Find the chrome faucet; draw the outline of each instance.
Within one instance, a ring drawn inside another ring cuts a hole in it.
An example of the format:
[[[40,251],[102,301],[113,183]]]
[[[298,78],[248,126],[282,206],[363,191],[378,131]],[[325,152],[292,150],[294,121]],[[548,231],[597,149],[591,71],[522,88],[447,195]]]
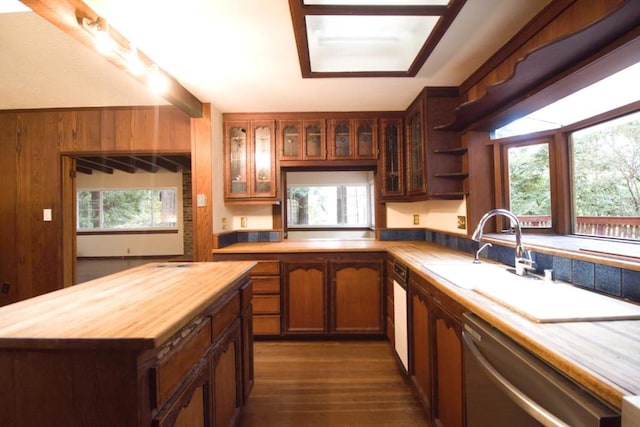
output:
[[[515,225],[516,246],[515,251],[515,270],[516,274],[522,276],[526,275],[528,271],[535,271],[535,263],[531,258],[530,252],[525,250],[522,241],[522,232],[519,220],[515,214],[508,210],[504,209],[493,209],[483,215],[479,222],[477,227],[472,236],[471,239],[481,244],[483,229],[487,221],[494,216],[501,215],[508,217]],[[484,249],[486,245],[482,245],[476,253],[474,263],[479,263],[478,257],[480,252]]]

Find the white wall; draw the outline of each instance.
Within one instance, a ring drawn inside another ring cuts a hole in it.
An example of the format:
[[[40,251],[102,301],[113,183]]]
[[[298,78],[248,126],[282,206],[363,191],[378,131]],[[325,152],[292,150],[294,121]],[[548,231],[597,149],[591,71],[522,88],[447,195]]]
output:
[[[405,203],[387,203],[387,228],[427,228],[442,231],[464,234],[467,230],[457,229],[457,216],[466,216],[466,200],[430,200],[428,201]],[[419,224],[414,226],[413,217],[414,213],[419,215]]]
[[[87,189],[108,188],[173,187],[177,188],[178,233],[164,234],[98,235],[77,235],[77,257],[146,256],[183,255],[184,251],[183,233],[184,229],[183,222],[182,172],[174,173],[159,170],[156,174],[139,171],[134,174],[117,171],[111,174],[95,172],[90,175],[78,173],[76,180],[77,190]]]

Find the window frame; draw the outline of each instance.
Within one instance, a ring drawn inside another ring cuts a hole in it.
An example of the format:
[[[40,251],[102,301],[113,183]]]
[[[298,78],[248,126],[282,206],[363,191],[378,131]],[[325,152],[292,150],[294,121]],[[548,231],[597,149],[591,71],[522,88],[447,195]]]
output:
[[[178,233],[180,229],[179,196],[179,187],[164,186],[162,187],[116,187],[84,188],[77,188],[75,192],[76,216],[75,226],[77,234],[82,235],[124,234],[165,234]],[[102,223],[103,214],[102,197],[102,193],[106,191],[135,191],[137,190],[156,191],[173,190],[175,194],[175,208],[176,222],[175,226],[140,227],[132,228],[80,228],[80,204],[78,201],[78,197],[81,192],[101,192],[100,218]]]
[[[288,212],[289,206],[289,186],[285,185],[284,191],[285,197],[285,208],[284,210],[287,214],[284,223],[285,230],[306,231],[333,231],[373,230],[375,226],[374,220],[375,214],[371,207],[375,205],[375,190],[372,190],[372,184],[368,181],[367,183],[348,185],[355,187],[355,186],[364,187],[368,200],[365,204],[368,210],[367,214],[367,219],[368,225],[343,225],[339,224],[329,225],[314,225],[304,224],[300,225],[290,224]],[[347,184],[321,184],[319,185],[296,185],[293,187],[339,187],[344,188],[346,193]]]
[[[572,165],[570,141],[573,132],[640,111],[640,101],[632,103],[560,128],[498,139],[490,140],[486,144],[493,147],[495,181],[495,207],[509,208],[509,185],[507,155],[507,148],[514,146],[530,145],[537,141],[548,139],[549,143],[552,227],[548,229],[532,228],[522,228],[532,233],[541,234],[560,235],[586,239],[614,241],[622,243],[637,244],[637,241],[600,236],[590,236],[575,234],[574,216],[574,195],[572,185]],[[503,229],[503,218],[497,217],[497,230]]]

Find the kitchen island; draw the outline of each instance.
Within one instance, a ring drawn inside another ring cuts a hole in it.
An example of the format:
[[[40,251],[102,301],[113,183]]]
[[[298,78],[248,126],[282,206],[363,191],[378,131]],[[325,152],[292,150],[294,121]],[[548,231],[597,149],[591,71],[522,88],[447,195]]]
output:
[[[591,393],[618,410],[622,408],[624,396],[640,396],[640,320],[594,320],[551,322],[536,322],[477,291],[454,285],[455,278],[433,272],[438,265],[453,265],[452,271],[464,269],[473,264],[471,255],[429,242],[403,241],[326,241],[256,243],[237,244],[213,251],[213,255],[222,259],[232,255],[259,260],[264,258],[283,259],[295,252],[300,256],[305,252],[317,257],[321,253],[384,252],[388,258],[397,260],[409,267],[410,275],[418,284],[426,282],[430,288],[426,293],[438,303],[434,313],[447,312],[457,318],[463,312],[472,312],[515,341],[524,348],[585,388]],[[495,268],[496,274],[500,274],[507,266],[483,260],[483,265]],[[388,286],[381,300],[387,313],[391,311]],[[576,301],[562,301],[567,306],[567,312],[573,312],[572,306]],[[386,262],[387,282],[391,274],[391,262]],[[441,301],[446,301],[445,307],[440,310]],[[408,375],[415,375],[414,365]],[[421,297],[414,292],[409,296],[417,298]],[[539,286],[548,286],[542,280]],[[411,307],[418,299],[409,302]],[[612,298],[599,296],[607,300]],[[436,386],[427,384],[428,388]]]
[[[252,385],[251,286],[249,274],[255,262],[226,262],[222,263],[152,263],[0,308],[0,417],[3,426],[134,426],[206,425],[233,425]]]

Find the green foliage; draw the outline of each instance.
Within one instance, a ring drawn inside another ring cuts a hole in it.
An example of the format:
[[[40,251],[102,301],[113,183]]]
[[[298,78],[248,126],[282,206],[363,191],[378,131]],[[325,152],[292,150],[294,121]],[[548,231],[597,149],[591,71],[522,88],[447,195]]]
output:
[[[549,159],[549,151],[548,144],[539,144],[522,147],[514,147],[509,149],[509,166],[511,210],[517,215],[551,215]]]
[[[640,119],[635,121],[599,129],[576,133],[573,140],[574,158],[574,181],[576,212],[576,216],[640,216]]]

